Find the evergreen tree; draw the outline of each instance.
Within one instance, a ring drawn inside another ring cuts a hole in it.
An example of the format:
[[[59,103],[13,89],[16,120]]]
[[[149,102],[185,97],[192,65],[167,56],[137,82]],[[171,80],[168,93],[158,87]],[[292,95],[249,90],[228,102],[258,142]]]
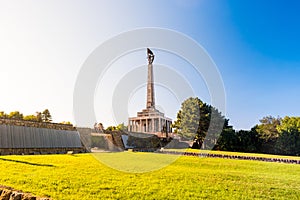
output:
[[[47,109],[46,109],[40,114],[42,114],[41,117],[42,117],[42,121],[45,122],[51,122],[52,121],[52,117],[49,110]]]

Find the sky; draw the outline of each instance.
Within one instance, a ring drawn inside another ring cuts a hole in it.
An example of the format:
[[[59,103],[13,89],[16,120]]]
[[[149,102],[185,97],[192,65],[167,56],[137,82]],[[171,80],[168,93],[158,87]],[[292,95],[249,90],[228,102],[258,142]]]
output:
[[[49,108],[55,122],[70,121],[75,124],[73,108],[73,95],[75,83],[82,66],[92,52],[103,43],[115,36],[130,30],[148,27],[157,27],[177,31],[191,38],[204,48],[216,65],[222,78],[226,95],[226,110],[224,114],[236,129],[249,129],[259,122],[261,118],[268,115],[276,116],[300,116],[300,110],[300,41],[300,12],[300,2],[295,0],[285,1],[251,0],[189,0],[144,1],[132,0],[119,1],[73,0],[27,0],[23,1],[9,0],[0,0],[0,85],[1,91],[0,110],[7,112],[18,110],[27,115]],[[147,63],[145,51],[138,51],[131,54],[125,55],[112,63],[110,69],[99,83],[95,92],[94,107],[97,120],[106,126],[118,124],[112,111],[112,96],[114,90],[126,72],[139,68],[144,71]],[[187,80],[191,80],[191,86],[197,96],[204,101],[210,103],[210,96],[204,81],[200,78],[193,82],[193,74],[189,69],[190,65],[178,57],[156,50],[154,63],[156,75],[165,68],[171,68],[180,75],[184,74]],[[181,103],[169,89],[156,85],[156,99],[161,109],[174,120]],[[131,93],[130,99],[124,99],[128,105],[128,112],[130,117],[145,107],[145,84]]]

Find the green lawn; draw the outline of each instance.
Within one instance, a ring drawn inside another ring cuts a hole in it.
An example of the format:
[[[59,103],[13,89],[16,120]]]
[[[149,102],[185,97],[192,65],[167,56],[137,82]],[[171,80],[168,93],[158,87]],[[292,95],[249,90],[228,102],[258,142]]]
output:
[[[49,196],[55,199],[205,199],[300,199],[300,165],[254,161],[190,157],[177,157],[173,155],[146,153],[123,152],[121,153],[101,153],[93,155],[89,154],[67,155],[16,156],[0,156],[0,184],[5,185],[41,196]],[[100,162],[104,162],[115,169],[108,167]],[[124,171],[134,171],[140,173],[129,173]],[[123,171],[116,170],[121,167]]]

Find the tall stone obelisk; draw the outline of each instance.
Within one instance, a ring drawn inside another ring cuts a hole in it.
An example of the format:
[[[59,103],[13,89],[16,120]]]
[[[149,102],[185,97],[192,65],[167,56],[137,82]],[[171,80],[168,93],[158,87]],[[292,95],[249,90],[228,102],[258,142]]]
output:
[[[172,125],[172,120],[164,115],[164,114],[155,108],[155,102],[154,81],[153,66],[154,56],[153,52],[147,47],[148,68],[147,87],[147,96],[146,109],[144,109],[140,112],[137,112],[137,117],[130,117],[128,120],[128,132],[134,132],[154,134],[161,138],[169,138],[168,133],[172,132],[171,123]]]
[[[147,48],[148,66],[148,72],[147,89],[147,100],[146,107],[147,109],[151,108],[155,108],[155,102],[154,87],[153,70],[153,66],[152,64],[154,59],[154,55],[152,51],[148,48]]]

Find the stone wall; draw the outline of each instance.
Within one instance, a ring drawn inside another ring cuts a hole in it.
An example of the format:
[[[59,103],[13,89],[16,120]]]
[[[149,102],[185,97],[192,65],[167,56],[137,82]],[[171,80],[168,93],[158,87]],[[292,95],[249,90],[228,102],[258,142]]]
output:
[[[72,125],[55,123],[43,122],[30,121],[22,120],[10,119],[4,118],[0,118],[0,126],[1,124],[6,125],[23,126],[29,127],[42,128],[54,129],[61,130],[68,130],[72,131],[77,129]]]
[[[95,148],[98,149],[109,151],[122,151],[124,150],[124,146],[121,135],[127,133],[120,131],[102,131],[105,133],[100,133],[95,130],[95,129],[80,127],[78,127],[76,128],[80,135],[81,141],[83,145],[88,152],[91,152],[91,149],[95,150]]]
[[[91,152],[91,135],[93,130],[90,128],[80,127],[78,127],[76,128],[78,132],[80,135],[80,139],[83,145],[87,152]]]
[[[91,137],[92,144],[91,142],[92,153],[95,150],[102,150],[114,152],[116,151],[120,151],[120,150],[113,142],[113,136],[109,134],[98,133],[96,134],[92,134],[92,139]]]
[[[216,158],[230,159],[247,160],[251,160],[269,162],[287,163],[290,164],[300,164],[300,160],[296,159],[288,158],[271,158],[267,157],[251,156],[233,155],[220,154],[206,153],[188,152],[172,151],[168,150],[164,150],[160,149],[162,150],[156,151],[157,153],[170,154],[180,155],[187,156],[205,157]]]
[[[149,150],[153,151],[161,148],[161,141],[159,137],[158,137],[154,134],[138,133],[134,132],[130,132],[129,134],[128,132],[128,137],[127,144],[125,145],[133,147],[134,149],[138,149]]]
[[[108,134],[112,135],[112,140],[113,144],[121,150],[124,150],[125,147],[124,146],[122,138],[122,135],[126,135],[128,134],[122,131],[105,131],[106,134]]]

